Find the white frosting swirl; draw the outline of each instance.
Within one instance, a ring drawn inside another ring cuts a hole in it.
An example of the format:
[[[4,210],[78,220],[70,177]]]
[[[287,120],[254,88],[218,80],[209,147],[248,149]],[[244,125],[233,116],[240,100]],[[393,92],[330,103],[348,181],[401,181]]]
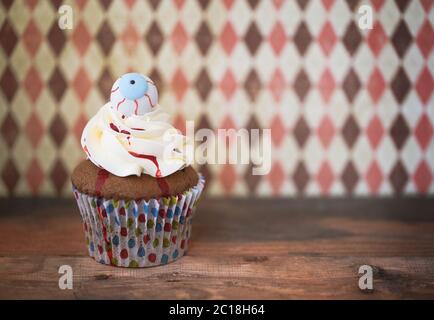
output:
[[[165,177],[191,164],[191,159],[187,156],[192,153],[192,144],[175,128],[169,124],[169,117],[158,105],[150,112],[143,115],[133,115],[126,117],[112,108],[110,103],[106,103],[99,111],[87,124],[82,132],[81,144],[89,159],[96,165],[115,175],[122,177],[133,175],[147,174],[156,177]]]

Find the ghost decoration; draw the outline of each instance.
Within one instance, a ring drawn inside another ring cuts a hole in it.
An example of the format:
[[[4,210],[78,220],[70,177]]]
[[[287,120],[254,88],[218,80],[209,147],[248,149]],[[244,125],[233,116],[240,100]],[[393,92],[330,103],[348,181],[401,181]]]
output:
[[[147,76],[137,73],[127,73],[116,80],[112,87],[110,99],[112,108],[126,117],[135,115],[140,116],[152,111],[158,102],[158,94],[157,89],[153,81]]]

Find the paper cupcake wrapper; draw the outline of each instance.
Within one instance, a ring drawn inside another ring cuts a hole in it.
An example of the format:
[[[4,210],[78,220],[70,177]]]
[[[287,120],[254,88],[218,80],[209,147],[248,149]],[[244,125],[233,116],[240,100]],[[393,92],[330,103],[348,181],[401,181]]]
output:
[[[198,184],[194,187],[176,196],[164,197],[156,199],[133,201],[115,200],[92,196],[82,193],[73,186],[73,190],[81,214],[89,255],[102,264],[112,265],[122,267],[149,267],[169,263],[184,255],[188,248],[192,225],[192,220],[195,209],[205,183],[204,176],[200,176]]]

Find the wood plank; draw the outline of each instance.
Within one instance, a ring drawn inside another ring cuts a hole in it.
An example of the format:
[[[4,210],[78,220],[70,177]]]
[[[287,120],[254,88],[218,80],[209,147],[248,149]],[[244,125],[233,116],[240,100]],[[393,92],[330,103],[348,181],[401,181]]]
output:
[[[192,243],[187,256],[167,266],[143,269],[124,269],[100,265],[86,255],[79,214],[73,201],[40,199],[26,200],[0,200],[0,298],[53,298],[80,299],[101,298],[182,299],[235,298],[270,299],[310,298],[331,299],[355,298],[359,299],[434,298],[434,200],[430,198],[376,200],[362,199],[346,199],[324,200],[316,199],[274,200],[202,200],[194,222]],[[374,291],[369,294],[358,289],[358,267],[364,264],[374,266]],[[74,271],[74,290],[59,290],[58,285],[58,267],[65,264],[71,265]]]

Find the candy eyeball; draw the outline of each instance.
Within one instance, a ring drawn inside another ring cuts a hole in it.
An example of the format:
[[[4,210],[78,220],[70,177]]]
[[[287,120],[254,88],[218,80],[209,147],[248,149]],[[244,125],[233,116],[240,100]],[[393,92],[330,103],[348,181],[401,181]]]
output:
[[[143,115],[149,112],[151,112],[158,102],[158,94],[157,89],[153,81],[147,76],[137,73],[127,73],[115,81],[112,88],[110,99],[112,108],[118,111],[125,116],[128,117],[132,115]]]

